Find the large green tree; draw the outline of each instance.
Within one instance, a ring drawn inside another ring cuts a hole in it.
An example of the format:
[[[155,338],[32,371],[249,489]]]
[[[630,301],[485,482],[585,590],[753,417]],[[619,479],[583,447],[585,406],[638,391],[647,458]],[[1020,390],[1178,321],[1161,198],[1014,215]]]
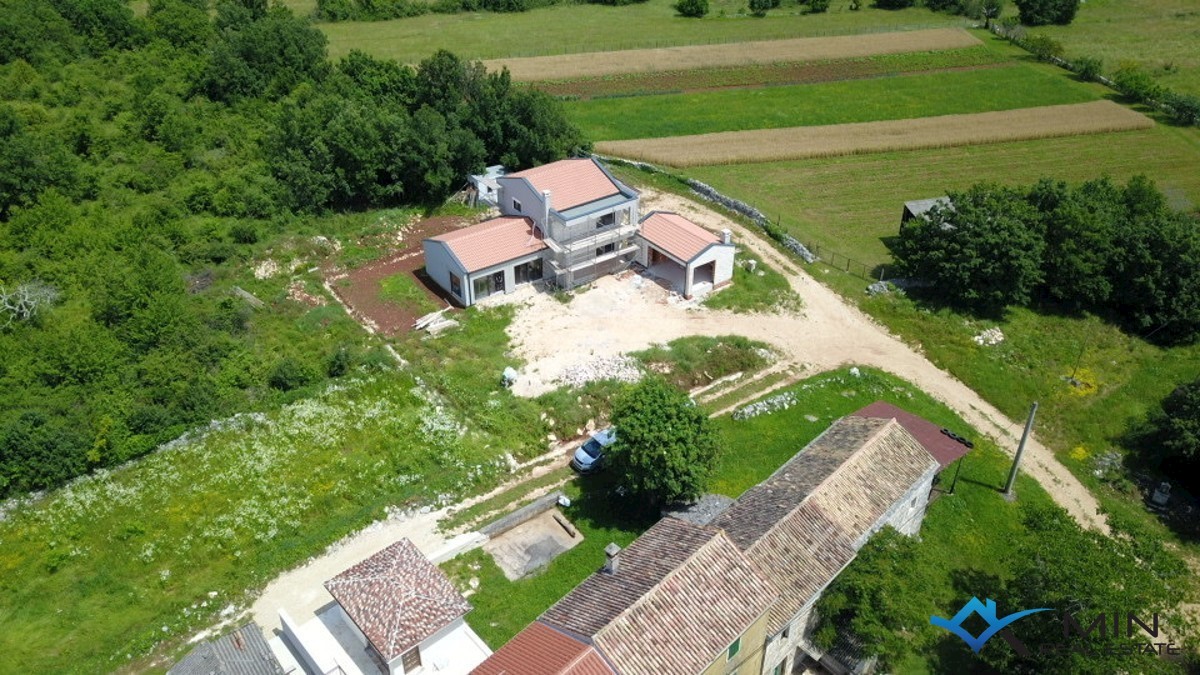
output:
[[[617,435],[617,442],[606,451],[610,468],[633,497],[651,506],[693,500],[701,496],[707,486],[719,455],[720,445],[718,436],[707,415],[684,394],[658,377],[648,377],[616,401],[612,418]]]
[[[994,312],[1007,306],[1027,303],[1042,279],[1042,254],[1044,246],[1039,213],[1016,190],[989,185],[977,185],[967,192],[950,194],[950,205],[934,207],[925,217],[910,220],[900,232],[896,254],[903,274],[931,282],[931,294],[957,306]]]
[[[1037,26],[1053,24],[1064,25],[1071,23],[1079,9],[1080,0],[1013,0],[1018,10],[1020,22],[1027,26]]]

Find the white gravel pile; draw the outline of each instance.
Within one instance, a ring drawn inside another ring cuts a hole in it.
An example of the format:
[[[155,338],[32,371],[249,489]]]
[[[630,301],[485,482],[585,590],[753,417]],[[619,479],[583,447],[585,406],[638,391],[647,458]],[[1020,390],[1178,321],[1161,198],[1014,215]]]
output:
[[[567,386],[579,386],[591,382],[610,379],[626,382],[635,382],[641,379],[643,375],[643,371],[638,361],[629,356],[620,355],[611,357],[599,357],[586,362],[571,366],[564,370],[558,379],[563,384]]]

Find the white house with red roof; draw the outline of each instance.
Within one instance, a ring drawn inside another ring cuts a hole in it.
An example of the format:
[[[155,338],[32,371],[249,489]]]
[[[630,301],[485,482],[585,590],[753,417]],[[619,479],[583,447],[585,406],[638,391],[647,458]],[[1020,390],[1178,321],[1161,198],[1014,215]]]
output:
[[[645,225],[639,218],[639,197],[637,191],[623,184],[593,158],[563,160],[515,173],[489,176],[489,183],[496,185],[490,198],[499,208],[501,216],[475,225],[424,240],[426,274],[465,307],[493,294],[506,293],[525,283],[547,280],[562,288],[571,288],[638,262],[652,269],[652,273],[671,282],[685,296],[725,285],[732,277],[733,246],[725,235],[724,240],[675,214],[660,214],[651,227],[655,232],[653,243],[641,236]]]

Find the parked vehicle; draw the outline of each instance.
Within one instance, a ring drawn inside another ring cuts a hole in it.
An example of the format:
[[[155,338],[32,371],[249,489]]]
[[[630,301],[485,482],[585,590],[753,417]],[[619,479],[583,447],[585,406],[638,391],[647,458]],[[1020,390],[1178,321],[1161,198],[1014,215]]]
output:
[[[613,444],[616,440],[616,430],[611,428],[598,431],[594,434],[576,450],[571,461],[571,467],[582,474],[590,473],[600,468],[602,463],[604,450]]]

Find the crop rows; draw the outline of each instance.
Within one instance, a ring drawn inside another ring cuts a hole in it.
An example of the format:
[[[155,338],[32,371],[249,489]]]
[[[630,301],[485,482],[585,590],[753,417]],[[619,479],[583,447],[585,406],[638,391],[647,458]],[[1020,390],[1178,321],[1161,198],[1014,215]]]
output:
[[[597,150],[604,154],[679,167],[757,162],[981,144],[1152,128],[1153,120],[1109,100],[1086,103],[1037,107],[1003,111],[836,125],[768,129],[597,143]]]

